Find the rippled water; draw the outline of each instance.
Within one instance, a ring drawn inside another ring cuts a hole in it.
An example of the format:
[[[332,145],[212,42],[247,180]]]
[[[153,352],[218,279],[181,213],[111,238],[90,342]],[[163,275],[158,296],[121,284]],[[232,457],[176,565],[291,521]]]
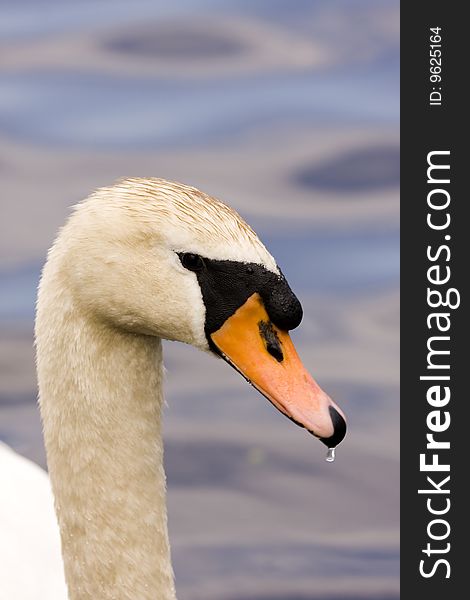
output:
[[[380,75],[388,85],[378,87],[374,72],[358,73],[354,79],[349,72],[312,77],[308,75],[264,75],[232,80],[177,82],[165,80],[129,80],[125,78],[63,73],[34,73],[0,76],[2,91],[0,129],[16,138],[42,143],[63,144],[69,146],[106,148],[147,147],[155,148],[198,145],[224,139],[228,136],[286,121],[292,125],[311,122],[331,123],[395,122],[396,93],[388,82],[385,74]]]

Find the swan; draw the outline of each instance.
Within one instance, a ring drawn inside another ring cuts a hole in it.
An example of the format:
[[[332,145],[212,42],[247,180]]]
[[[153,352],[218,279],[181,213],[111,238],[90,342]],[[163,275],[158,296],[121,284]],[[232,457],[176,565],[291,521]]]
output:
[[[49,472],[60,533],[65,576],[70,600],[101,599],[172,600],[176,597],[167,528],[166,487],[163,464],[162,419],[162,339],[179,340],[225,360],[265,396],[282,413],[333,448],[344,438],[346,427],[344,414],[304,369],[287,332],[300,324],[303,309],[279,268],[254,231],[227,205],[190,186],[154,178],[128,178],[96,191],[76,206],[51,248],[39,284],[35,330],[39,400]]]
[[[59,531],[53,505],[53,498],[48,477],[45,471],[36,464],[15,452],[5,444],[0,441],[0,600],[66,600],[67,594],[61,556]]]

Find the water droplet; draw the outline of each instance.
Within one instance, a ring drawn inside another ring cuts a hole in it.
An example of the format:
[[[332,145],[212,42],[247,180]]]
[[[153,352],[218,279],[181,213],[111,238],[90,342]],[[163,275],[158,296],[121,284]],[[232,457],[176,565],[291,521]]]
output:
[[[328,448],[327,452],[326,461],[329,462],[334,462],[335,460],[335,448]]]

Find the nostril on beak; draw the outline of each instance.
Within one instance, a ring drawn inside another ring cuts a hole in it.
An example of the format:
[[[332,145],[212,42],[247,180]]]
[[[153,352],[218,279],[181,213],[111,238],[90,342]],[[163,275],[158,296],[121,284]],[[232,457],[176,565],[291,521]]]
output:
[[[330,406],[329,409],[330,416],[333,424],[334,430],[333,435],[328,438],[320,438],[320,442],[321,441],[329,448],[334,448],[339,445],[344,438],[346,434],[347,427],[344,419],[338,411],[332,406]]]
[[[278,362],[282,362],[284,358],[281,343],[279,339],[278,335],[271,322],[261,320],[258,324],[260,335],[266,345],[266,348],[269,354],[275,358]]]

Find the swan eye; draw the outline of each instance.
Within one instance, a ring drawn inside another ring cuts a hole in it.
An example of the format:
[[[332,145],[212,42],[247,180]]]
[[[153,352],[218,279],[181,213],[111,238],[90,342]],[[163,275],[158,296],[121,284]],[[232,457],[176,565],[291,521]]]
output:
[[[198,255],[190,253],[184,253],[180,255],[180,259],[183,266],[187,269],[193,271],[197,271],[201,270],[204,264],[202,258]]]

